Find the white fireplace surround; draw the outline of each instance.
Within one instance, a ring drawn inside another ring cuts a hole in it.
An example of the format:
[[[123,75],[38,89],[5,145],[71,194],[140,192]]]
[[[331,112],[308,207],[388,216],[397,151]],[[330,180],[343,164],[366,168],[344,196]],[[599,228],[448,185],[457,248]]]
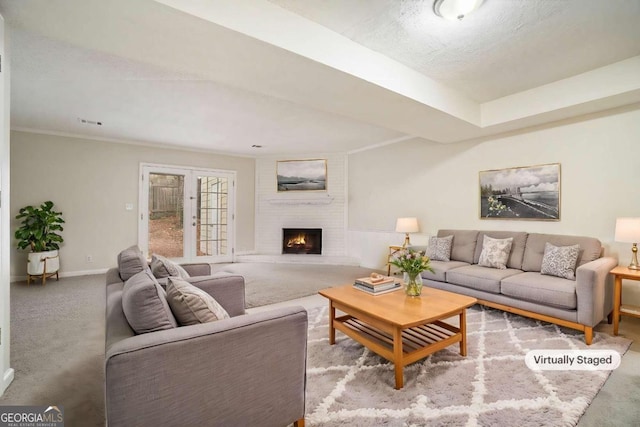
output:
[[[296,155],[295,159],[289,156],[256,158],[256,221],[255,254],[243,254],[236,257],[238,261],[290,262],[358,265],[358,261],[346,256],[347,240],[347,213],[346,154],[326,153],[325,154]],[[276,162],[280,160],[301,160],[327,158],[327,191],[306,191],[278,193],[276,183]],[[322,255],[282,254],[282,232],[283,228],[322,228]]]

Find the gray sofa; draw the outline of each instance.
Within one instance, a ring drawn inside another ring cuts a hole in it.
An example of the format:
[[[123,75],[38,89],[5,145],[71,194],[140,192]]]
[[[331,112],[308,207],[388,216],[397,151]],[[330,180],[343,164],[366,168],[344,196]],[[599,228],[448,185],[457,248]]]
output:
[[[435,272],[422,272],[423,282],[427,286],[475,297],[479,303],[487,306],[584,331],[586,344],[592,344],[593,328],[607,316],[610,322],[613,308],[613,286],[609,271],[618,264],[616,258],[602,257],[602,246],[598,239],[587,237],[517,232],[465,230],[439,230],[437,237],[453,236],[450,261],[430,261]],[[574,280],[540,274],[546,241],[557,246],[580,245]],[[485,235],[498,239],[514,238],[506,269],[489,268],[478,265]]]
[[[306,372],[307,312],[301,307],[283,308],[255,314],[245,314],[245,299],[244,278],[223,272],[210,276],[210,266],[206,264],[182,265],[191,276],[188,281],[211,295],[225,308],[231,318],[190,326],[186,326],[136,335],[130,326],[123,311],[122,299],[124,283],[117,268],[110,269],[106,276],[106,346],[105,350],[106,414],[109,427],[198,425],[217,426],[269,426],[304,425]]]

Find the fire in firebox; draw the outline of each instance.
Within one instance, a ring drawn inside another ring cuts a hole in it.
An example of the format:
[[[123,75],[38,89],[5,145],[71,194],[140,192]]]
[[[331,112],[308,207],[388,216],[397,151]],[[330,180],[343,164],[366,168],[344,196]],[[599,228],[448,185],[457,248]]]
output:
[[[322,240],[322,229],[291,229],[285,228],[283,231],[283,254],[321,254]]]

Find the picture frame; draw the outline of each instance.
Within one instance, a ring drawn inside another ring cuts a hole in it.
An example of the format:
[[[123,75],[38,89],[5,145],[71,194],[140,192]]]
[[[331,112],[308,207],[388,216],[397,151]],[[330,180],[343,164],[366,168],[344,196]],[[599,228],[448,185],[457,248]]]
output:
[[[479,172],[480,208],[480,219],[505,219],[551,221],[560,221],[561,183],[561,167],[560,163],[547,164],[482,171]]]
[[[276,169],[277,187],[277,192],[306,191],[327,191],[327,159],[309,159],[307,160],[287,160],[277,161]]]

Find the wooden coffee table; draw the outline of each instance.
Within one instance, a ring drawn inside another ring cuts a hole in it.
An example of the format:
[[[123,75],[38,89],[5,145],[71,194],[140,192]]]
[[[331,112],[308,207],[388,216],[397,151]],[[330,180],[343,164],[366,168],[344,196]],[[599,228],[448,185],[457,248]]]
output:
[[[339,330],[377,354],[394,363],[395,373],[395,389],[403,388],[403,367],[458,342],[460,343],[460,354],[466,357],[466,309],[478,301],[474,298],[431,288],[423,288],[421,297],[409,297],[401,290],[380,295],[370,295],[355,289],[351,284],[322,290],[318,293],[329,299],[329,341],[332,346],[335,342],[335,329]],[[459,315],[459,327],[448,324],[442,320]],[[336,318],[336,308],[346,314]]]

